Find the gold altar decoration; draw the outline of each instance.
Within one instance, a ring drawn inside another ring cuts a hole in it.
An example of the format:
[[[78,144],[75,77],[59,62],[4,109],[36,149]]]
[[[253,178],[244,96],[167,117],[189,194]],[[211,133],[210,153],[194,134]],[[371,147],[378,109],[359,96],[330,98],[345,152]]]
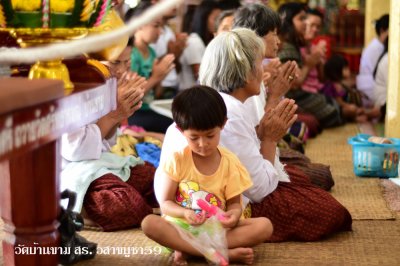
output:
[[[17,41],[22,48],[47,45],[51,43],[69,41],[87,36],[91,31],[99,33],[101,29],[107,30],[101,24],[106,21],[111,5],[111,0],[0,0],[0,30],[9,32]],[[73,90],[73,84],[70,79],[67,67],[62,62],[62,58],[56,58],[52,60],[36,62],[31,68],[29,74],[30,79],[41,78],[60,79],[64,81],[65,90],[65,94],[70,94]],[[111,25],[115,18],[114,17],[106,23]]]
[[[16,39],[18,44],[23,48],[44,45],[56,42],[66,41],[85,37],[88,33],[88,28],[58,28],[54,29],[44,28],[17,28],[9,30],[10,35]],[[49,61],[37,61],[31,68],[28,77],[31,79],[47,78],[52,79],[58,79],[63,80],[66,95],[70,94],[73,90],[74,86],[70,79],[67,67],[63,64],[61,59],[54,59]]]
[[[91,29],[90,30],[89,34],[96,33],[102,33],[110,31],[123,26],[124,22],[120,17],[116,11],[113,9],[108,12],[105,18],[103,23],[100,25]],[[95,58],[99,58],[101,60],[109,60],[111,61],[116,60],[125,48],[128,42],[129,38],[128,36],[120,39],[118,43],[112,46],[94,54]]]

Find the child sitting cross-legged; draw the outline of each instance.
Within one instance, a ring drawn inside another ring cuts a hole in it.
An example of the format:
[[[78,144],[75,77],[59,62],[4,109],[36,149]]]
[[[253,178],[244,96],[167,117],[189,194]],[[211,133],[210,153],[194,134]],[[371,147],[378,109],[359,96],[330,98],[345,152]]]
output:
[[[246,264],[253,264],[254,256],[252,247],[269,239],[272,234],[273,228],[270,220],[264,217],[243,219],[242,193],[253,185],[248,173],[237,157],[228,150],[219,145],[220,133],[224,126],[227,119],[227,112],[225,104],[219,93],[214,89],[204,86],[195,86],[178,94],[174,99],[172,106],[172,114],[177,127],[185,137],[188,144],[183,150],[176,152],[161,161],[160,166],[166,174],[158,176],[155,182],[155,192],[163,215],[183,219],[192,226],[201,225],[206,221],[206,214],[197,207],[196,200],[200,198],[217,206],[224,211],[224,218],[221,222],[222,226],[226,228],[226,235],[229,260]],[[149,215],[142,221],[142,229],[147,236],[162,245],[175,250],[174,262],[178,265],[186,265],[186,255],[202,256],[193,246],[181,238],[176,228],[164,217]]]
[[[342,117],[346,120],[350,121],[363,122],[380,117],[380,112],[379,108],[367,108],[362,106],[363,98],[368,98],[366,95],[353,86],[355,82],[351,75],[348,61],[342,55],[334,55],[324,64],[324,73],[326,81],[321,90],[326,96],[334,98],[341,108]]]

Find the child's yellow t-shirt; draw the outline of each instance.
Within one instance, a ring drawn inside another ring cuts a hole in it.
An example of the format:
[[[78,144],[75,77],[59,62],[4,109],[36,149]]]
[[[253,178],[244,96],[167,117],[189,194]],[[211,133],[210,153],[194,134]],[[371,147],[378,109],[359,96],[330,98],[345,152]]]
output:
[[[176,193],[175,202],[183,207],[198,210],[197,199],[202,199],[211,204],[217,206],[222,210],[226,210],[226,201],[242,193],[253,185],[249,174],[245,168],[234,154],[228,150],[222,147],[217,147],[221,155],[221,160],[218,168],[214,174],[210,175],[205,175],[199,172],[195,166],[190,148],[187,146],[184,150],[175,153],[164,162],[162,168],[171,179],[179,184]]]

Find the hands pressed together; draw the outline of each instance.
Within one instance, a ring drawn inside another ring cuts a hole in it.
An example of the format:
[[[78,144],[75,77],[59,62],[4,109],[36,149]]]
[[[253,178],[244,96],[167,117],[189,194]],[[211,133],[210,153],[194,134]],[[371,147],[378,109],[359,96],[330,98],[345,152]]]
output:
[[[308,67],[313,68],[318,65],[322,63],[323,64],[326,60],[325,56],[326,52],[326,43],[325,41],[321,41],[317,43],[319,44],[313,45],[311,47],[310,54],[305,57],[305,65],[310,66]]]
[[[288,130],[297,119],[297,115],[295,114],[297,107],[294,100],[288,99],[282,99],[290,89],[294,80],[298,77],[297,73],[298,67],[296,61],[287,61],[286,63],[282,64],[278,58],[270,60],[268,64],[264,66],[264,84],[268,89],[264,116],[262,117],[256,129],[258,137],[261,141],[268,140],[268,141],[277,142],[286,134]]]
[[[278,103],[276,107],[267,110],[261,120],[257,128],[256,127],[258,138],[262,141],[267,140],[273,142],[277,142],[286,134],[288,130],[297,119],[297,115],[295,114],[297,107],[294,100],[290,99],[284,99]]]
[[[315,54],[317,58],[318,56],[319,58],[319,62],[317,63],[325,63],[326,59],[327,44],[326,41],[322,40],[321,40],[316,44],[311,46],[311,54]]]
[[[289,61],[283,64],[277,58],[271,60],[264,68],[264,84],[268,89],[268,97],[272,100],[281,99],[289,90],[291,88],[292,82],[296,77],[296,73],[297,65],[295,61]]]
[[[168,46],[168,52],[173,54],[177,60],[180,57],[187,44],[188,33],[181,33],[177,33],[176,36],[176,40],[174,41],[169,41]]]
[[[146,83],[145,78],[141,77],[133,72],[126,72],[118,79],[117,90],[117,109],[111,112],[99,119],[96,123],[100,129],[102,137],[107,139],[114,135],[117,127],[119,123],[133,114],[136,110],[140,109],[142,104],[141,100],[144,95],[144,90],[143,88]]]
[[[156,59],[154,62],[152,70],[152,76],[153,76],[159,81],[163,80],[168,73],[174,68],[175,68],[174,59],[175,61],[175,56],[172,54],[168,54],[166,55],[160,59]]]
[[[142,99],[144,95],[144,87],[146,83],[146,79],[133,72],[127,72],[122,75],[118,82],[117,103],[117,109],[114,111],[120,121],[127,118],[140,108],[142,104]]]

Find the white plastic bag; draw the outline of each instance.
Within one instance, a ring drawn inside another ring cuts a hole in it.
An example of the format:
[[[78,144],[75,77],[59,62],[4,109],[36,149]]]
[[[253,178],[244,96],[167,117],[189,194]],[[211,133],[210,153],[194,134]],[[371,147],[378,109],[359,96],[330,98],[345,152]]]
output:
[[[212,216],[206,220],[203,224],[197,226],[193,226],[189,224],[183,219],[175,218],[166,216],[166,218],[170,223],[174,225],[177,230],[182,238],[183,239],[204,255],[205,258],[210,262],[216,265],[228,265],[228,249],[226,237],[226,229],[222,226],[220,222],[216,217],[217,216]]]

